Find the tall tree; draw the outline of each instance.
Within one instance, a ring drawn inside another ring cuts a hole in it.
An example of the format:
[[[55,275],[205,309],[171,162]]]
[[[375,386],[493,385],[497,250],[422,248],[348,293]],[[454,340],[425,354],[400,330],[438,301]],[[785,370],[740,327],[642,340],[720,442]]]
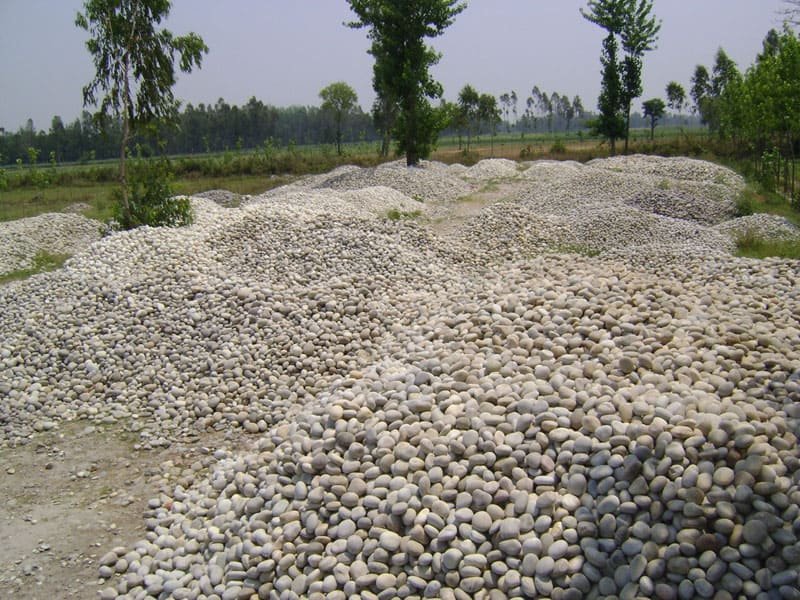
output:
[[[702,122],[706,124],[705,109],[704,104],[711,92],[710,75],[707,68],[703,65],[697,65],[691,80],[691,85],[690,92],[694,105],[693,110],[700,115]]]
[[[656,98],[643,102],[643,113],[645,117],[650,119],[651,140],[654,140],[654,131],[658,121],[660,119],[665,115],[665,104],[663,100],[659,98]]]
[[[94,79],[83,89],[84,106],[94,106],[101,97],[97,115],[102,124],[112,116],[121,120],[120,160],[121,212],[123,219],[132,220],[126,169],[126,158],[132,135],[174,121],[176,117],[178,104],[172,90],[176,81],[175,60],[177,54],[181,71],[188,72],[201,65],[202,57],[208,50],[201,37],[193,32],[176,38],[169,30],[156,28],[168,16],[171,6],[169,0],[85,0],[83,13],[76,14],[76,25],[89,33],[90,37],[86,44],[93,59],[96,71]]]
[[[618,48],[615,36],[610,34],[603,40],[603,53],[601,57],[602,75],[601,92],[598,101],[599,114],[592,124],[592,131],[608,139],[609,141],[612,155],[616,154],[616,140],[621,139],[625,136],[625,117],[622,111],[623,103],[622,85],[616,65]]]
[[[467,141],[466,150],[469,152],[473,128],[479,133],[478,129],[479,123],[480,95],[472,85],[468,84],[463,87],[458,96],[458,122],[462,129],[466,129],[467,135]]]
[[[581,9],[581,13],[585,19],[599,26],[608,33],[603,43],[601,62],[603,66],[603,85],[612,87],[601,91],[601,112],[608,111],[596,121],[606,130],[597,130],[610,140],[613,154],[615,147],[618,116],[622,117],[624,124],[623,136],[627,153],[629,138],[631,105],[633,100],[642,94],[642,60],[644,53],[653,49],[662,24],[652,15],[653,0],[589,0],[586,10]],[[624,54],[622,58],[618,57],[620,46]]]
[[[478,130],[480,134],[480,125],[485,122],[489,127],[489,132],[491,136],[491,152],[493,152],[494,137],[496,133],[496,126],[501,120],[500,113],[496,99],[492,94],[484,93],[480,95],[478,103]]]
[[[626,104],[625,109],[626,117],[625,154],[628,150],[630,133],[630,118],[632,101],[642,95],[642,74],[644,53],[654,49],[662,23],[652,15],[653,4],[652,0],[629,0],[627,4],[624,23],[621,32],[622,47],[625,53],[622,65],[623,73],[623,99]]]
[[[685,90],[681,84],[675,81],[672,81],[667,84],[666,89],[667,105],[680,116],[684,105],[686,101],[686,94]]]
[[[327,86],[320,91],[319,95],[323,102],[321,107],[323,111],[327,111],[333,115],[336,128],[336,138],[337,154],[342,155],[341,145],[342,141],[342,124],[347,116],[357,105],[358,100],[356,92],[346,82],[336,82]]]
[[[388,156],[391,144],[392,134],[396,123],[399,110],[398,102],[394,99],[385,93],[378,93],[372,107],[373,124],[381,136],[381,144],[380,155],[384,158]]]
[[[624,103],[619,59],[618,55],[619,49],[617,37],[621,32],[624,25],[625,15],[629,0],[589,0],[586,10],[580,9],[582,17],[605,30],[607,34],[602,43],[601,63],[602,67],[601,91],[598,100],[599,115],[592,124],[593,132],[609,140],[612,155],[616,153],[616,141],[625,135],[625,122],[622,110]]]
[[[373,84],[378,94],[396,98],[400,108],[395,130],[400,150],[406,153],[406,161],[409,166],[417,165],[419,160],[428,156],[443,125],[429,101],[442,95],[442,86],[432,78],[429,69],[438,62],[440,55],[425,43],[425,39],[440,36],[453,22],[456,16],[466,8],[466,4],[456,0],[348,0],[351,9],[359,19],[349,25],[355,28],[368,28],[372,42],[370,52],[375,59]]]
[[[503,114],[507,132],[510,132],[510,125],[509,116],[511,104],[511,97],[509,93],[504,93],[499,96],[499,101],[503,108],[502,109]]]

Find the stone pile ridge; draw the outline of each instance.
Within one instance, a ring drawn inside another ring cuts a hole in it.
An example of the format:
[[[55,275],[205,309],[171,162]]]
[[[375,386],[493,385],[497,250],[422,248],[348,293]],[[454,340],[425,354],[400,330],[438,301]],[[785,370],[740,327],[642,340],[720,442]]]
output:
[[[466,598],[798,598],[800,591],[800,262],[735,258],[727,224],[742,180],[732,172],[700,161],[630,157],[587,164],[483,162],[468,168],[427,163],[418,170],[395,164],[374,169],[342,168],[248,199],[238,208],[223,208],[211,199],[194,198],[195,224],[181,229],[141,229],[104,238],[69,260],[63,269],[0,288],[0,439],[6,444],[24,444],[33,431],[52,430],[71,418],[117,424],[137,433],[143,449],[194,439],[209,431],[228,431],[249,441],[247,450],[216,449],[172,479],[148,505],[146,537],[128,546],[103,550],[98,574],[107,581],[100,598],[315,599]],[[440,233],[436,226],[444,207],[499,182],[517,190]],[[665,192],[679,194],[687,205],[665,215]],[[422,213],[417,218],[388,218],[391,210]]]
[[[48,213],[32,217],[0,223],[0,276],[18,270],[33,268],[36,255],[43,251],[52,254],[74,254],[100,238],[101,228],[98,222],[75,213]]]

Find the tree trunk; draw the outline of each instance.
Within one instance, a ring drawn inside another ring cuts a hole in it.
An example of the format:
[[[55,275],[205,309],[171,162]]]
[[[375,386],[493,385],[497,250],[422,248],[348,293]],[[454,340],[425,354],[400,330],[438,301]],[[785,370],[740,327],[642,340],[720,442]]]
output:
[[[615,156],[616,154],[616,138],[612,137],[610,139],[611,156]]]
[[[341,117],[339,116],[336,121],[336,137],[337,155],[342,156],[341,145],[342,138],[341,123]]]
[[[651,141],[654,141],[654,135],[655,123],[652,119],[651,121]]]
[[[630,126],[630,121],[631,105],[629,102],[627,105],[626,116],[625,137],[624,150],[624,154],[627,155],[629,148]]]
[[[127,146],[130,140],[130,127],[131,103],[130,80],[128,75],[130,71],[130,56],[126,53],[124,58],[125,78],[125,96],[122,109],[122,131],[120,151],[120,169],[119,173],[121,189],[121,214],[123,219],[129,226],[131,219],[131,213],[128,194],[126,163]]]

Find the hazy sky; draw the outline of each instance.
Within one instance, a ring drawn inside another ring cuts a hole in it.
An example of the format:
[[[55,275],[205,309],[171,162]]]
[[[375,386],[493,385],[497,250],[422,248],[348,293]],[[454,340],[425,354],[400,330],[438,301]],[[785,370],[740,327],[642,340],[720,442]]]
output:
[[[365,31],[348,29],[341,24],[352,19],[346,0],[175,0],[167,26],[177,35],[193,30],[203,37],[210,49],[201,70],[180,77],[175,94],[187,103],[213,103],[221,97],[231,104],[243,104],[251,96],[278,107],[293,104],[319,105],[318,91],[330,82],[344,80],[354,87],[365,111],[372,103],[371,63]],[[434,45],[444,56],[434,72],[451,100],[465,83],[471,83],[480,91],[497,95],[514,89],[520,97],[520,113],[534,84],[546,91],[581,96],[586,107],[594,109],[599,89],[601,30],[579,16],[586,0],[470,0],[468,8]],[[85,45],[86,33],[73,25],[76,12],[83,6],[81,0],[0,0],[0,127],[16,131],[30,116],[37,129],[48,129],[53,114],[72,122],[82,111],[81,89],[91,78],[94,70]],[[687,88],[696,63],[711,65],[717,48],[722,46],[743,70],[752,63],[769,28],[780,26],[781,0],[654,0],[655,13],[664,21],[657,49],[645,56],[644,75],[645,93],[633,106],[638,110],[642,100],[663,95],[666,83],[674,79]]]

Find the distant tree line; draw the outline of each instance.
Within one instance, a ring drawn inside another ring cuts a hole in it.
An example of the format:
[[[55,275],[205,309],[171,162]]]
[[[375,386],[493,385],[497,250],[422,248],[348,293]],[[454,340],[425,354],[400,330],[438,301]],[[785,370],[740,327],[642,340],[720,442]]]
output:
[[[284,146],[333,143],[337,142],[337,113],[314,106],[275,107],[252,98],[242,106],[230,105],[221,98],[214,104],[187,104],[178,114],[176,128],[164,128],[160,136],[169,154],[197,154],[258,147],[268,144]],[[105,123],[105,131],[89,112],[83,112],[80,118],[65,124],[60,116],[53,117],[49,129],[36,129],[32,120],[15,132],[7,132],[0,136],[0,152],[3,164],[14,164],[18,159],[27,164],[30,156],[27,148],[36,148],[40,162],[78,162],[118,157],[122,129],[120,120],[112,119]],[[355,106],[341,116],[341,142],[373,141],[379,138],[371,116]]]

